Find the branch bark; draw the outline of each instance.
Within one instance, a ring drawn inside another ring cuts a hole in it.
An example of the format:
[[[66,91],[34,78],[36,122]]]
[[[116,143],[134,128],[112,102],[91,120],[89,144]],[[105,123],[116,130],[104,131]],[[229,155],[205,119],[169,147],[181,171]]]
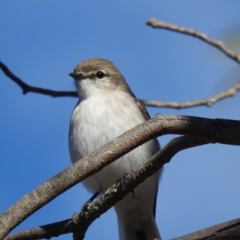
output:
[[[49,238],[54,236],[58,236],[62,234],[73,232],[74,234],[74,240],[83,239],[88,228],[94,220],[108,210],[148,177],[155,173],[158,169],[162,168],[164,164],[170,161],[175,154],[182,150],[193,147],[198,146],[209,143],[209,141],[205,139],[200,138],[183,136],[184,137],[179,137],[172,140],[163,148],[151,158],[150,158],[148,162],[138,169],[119,180],[119,181],[106,191],[106,193],[102,196],[95,202],[88,205],[87,209],[83,208],[80,214],[74,216],[72,220],[70,219],[56,223],[34,228],[19,232],[9,237],[5,238],[5,240],[32,240],[38,238]]]
[[[237,219],[229,221],[206,228],[202,230],[187,235],[180,237],[172,239],[174,240],[239,240],[240,238],[240,218]]]
[[[211,142],[215,142],[234,145],[240,145],[240,121],[217,119],[210,119],[194,117],[168,115],[164,116],[159,114],[155,117],[136,127],[126,132],[119,137],[113,140],[91,154],[77,162],[73,165],[56,175],[32,191],[24,196],[4,213],[0,217],[0,239],[3,239],[9,232],[11,230],[25,219],[44,205],[68,189],[92,174],[100,171],[103,167],[112,162],[116,159],[149,140],[165,134],[177,134],[193,136],[206,139]]]

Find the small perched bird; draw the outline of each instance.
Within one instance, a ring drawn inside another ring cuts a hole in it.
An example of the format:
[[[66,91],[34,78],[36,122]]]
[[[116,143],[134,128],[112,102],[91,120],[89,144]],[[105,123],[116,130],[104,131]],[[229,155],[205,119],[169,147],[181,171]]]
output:
[[[73,73],[68,74],[74,78],[79,98],[79,100],[72,114],[70,122],[69,139],[69,145],[71,160],[74,163],[130,129],[144,122],[150,118],[146,109],[135,97],[119,70],[109,61],[101,58],[95,58],[84,61],[76,66]],[[158,188],[158,183],[161,172],[160,170],[139,185],[134,191],[134,197],[132,193],[127,195],[114,206],[118,218],[120,240],[153,240],[154,238],[161,239],[155,220],[156,203]],[[103,193],[125,174],[133,171],[143,164],[160,149],[157,139],[153,139],[131,151],[107,166],[97,173],[87,178],[83,182],[86,187],[94,193],[99,192]]]

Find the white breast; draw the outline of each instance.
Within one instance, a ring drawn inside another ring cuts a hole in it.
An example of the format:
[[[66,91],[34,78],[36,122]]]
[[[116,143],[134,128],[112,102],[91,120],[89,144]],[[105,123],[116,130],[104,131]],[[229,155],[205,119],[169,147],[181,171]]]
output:
[[[69,137],[69,145],[72,163],[86,156],[106,143],[120,135],[126,131],[145,121],[144,117],[136,104],[130,96],[124,93],[112,92],[108,94],[98,95],[86,99],[78,104],[75,108],[71,118]],[[117,181],[116,180],[123,176],[123,174],[127,173],[135,169],[140,165],[148,160],[159,148],[158,144],[156,140],[153,140],[137,148],[106,167],[104,169],[90,177],[84,181],[85,186],[95,193],[97,191],[104,191]]]

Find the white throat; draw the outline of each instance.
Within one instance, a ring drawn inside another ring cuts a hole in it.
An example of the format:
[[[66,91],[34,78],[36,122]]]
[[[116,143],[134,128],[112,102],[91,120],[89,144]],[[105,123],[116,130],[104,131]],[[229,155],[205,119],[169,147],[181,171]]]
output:
[[[96,97],[100,95],[103,96],[103,94],[105,94],[109,93],[112,89],[107,88],[104,84],[101,84],[94,80],[89,78],[83,80],[80,80],[80,82],[77,81],[76,83],[76,87],[78,92],[78,94],[81,100],[82,101],[91,97]]]

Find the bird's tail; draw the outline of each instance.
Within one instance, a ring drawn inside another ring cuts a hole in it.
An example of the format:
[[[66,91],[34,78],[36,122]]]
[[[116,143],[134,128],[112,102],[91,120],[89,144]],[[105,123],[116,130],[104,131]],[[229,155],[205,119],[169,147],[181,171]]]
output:
[[[120,240],[152,240],[156,239],[161,240],[161,239],[155,220],[153,216],[151,216],[148,220],[142,223],[142,225],[141,229],[134,229],[132,225],[121,223],[123,222],[118,221],[119,229]]]

